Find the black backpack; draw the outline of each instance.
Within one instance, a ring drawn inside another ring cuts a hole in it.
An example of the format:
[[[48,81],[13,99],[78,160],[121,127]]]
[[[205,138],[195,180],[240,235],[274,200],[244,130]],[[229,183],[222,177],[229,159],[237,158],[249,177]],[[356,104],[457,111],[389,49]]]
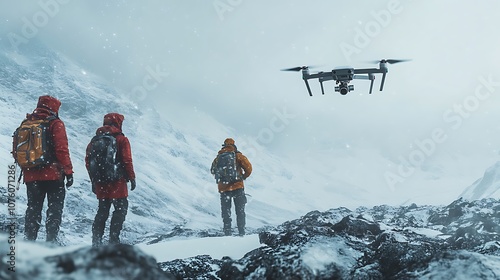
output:
[[[242,180],[241,176],[238,171],[236,157],[236,152],[223,152],[218,155],[215,161],[213,168],[213,172],[215,176],[216,183],[229,184]]]
[[[118,146],[115,135],[109,134],[100,134],[93,137],[90,143],[89,160],[89,174],[92,182],[98,182],[107,183],[116,181],[124,177],[124,169],[122,164],[117,157]]]

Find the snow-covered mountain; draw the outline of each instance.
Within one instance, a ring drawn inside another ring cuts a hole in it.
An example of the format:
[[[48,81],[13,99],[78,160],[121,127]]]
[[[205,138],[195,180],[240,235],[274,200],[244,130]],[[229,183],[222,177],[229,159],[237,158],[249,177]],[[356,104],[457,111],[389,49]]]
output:
[[[468,200],[477,200],[485,198],[493,198],[500,199],[500,162],[496,162],[496,163],[487,169],[482,177],[475,181],[472,185],[468,186],[460,196],[461,197]]]
[[[50,94],[62,100],[60,116],[66,125],[75,173],[75,183],[67,193],[60,238],[65,247],[52,249],[39,244],[22,241],[26,197],[24,184],[16,195],[15,220],[22,256],[19,263],[28,267],[20,275],[29,277],[74,274],[75,279],[116,272],[108,266],[93,262],[93,258],[113,259],[117,264],[140,263],[129,272],[151,279],[163,275],[153,261],[159,262],[161,269],[177,276],[201,279],[228,279],[274,277],[299,274],[306,279],[348,279],[354,275],[360,279],[433,278],[438,269],[453,267],[446,273],[453,273],[464,258],[473,260],[472,277],[483,273],[476,267],[487,266],[489,275],[499,274],[494,267],[498,262],[498,202],[490,199],[471,203],[460,200],[445,207],[412,205],[412,194],[427,193],[420,189],[433,189],[426,182],[439,182],[439,167],[415,171],[419,188],[408,187],[388,188],[382,174],[395,163],[373,150],[356,150],[338,151],[335,163],[330,159],[332,153],[288,158],[276,155],[258,142],[241,135],[201,112],[189,119],[198,120],[203,129],[184,128],[175,117],[166,118],[161,104],[149,109],[130,101],[126,94],[109,85],[68,58],[33,40],[15,52],[6,47],[0,54],[0,113],[3,122],[0,131],[0,158],[5,167],[11,163],[11,134],[27,113],[33,111],[39,95]],[[116,248],[118,253],[108,248],[90,249],[91,227],[97,206],[84,165],[85,147],[101,124],[103,116],[111,111],[125,114],[123,128],[131,143],[138,188],[129,195],[129,211],[122,233],[122,242],[136,246]],[[254,167],[254,174],[246,182],[246,191],[250,195],[247,207],[247,225],[250,236],[236,240],[232,237],[219,237],[221,224],[219,197],[208,167],[225,137],[235,137],[240,150],[248,156]],[[484,176],[463,192],[462,197],[472,200],[498,195],[499,162],[486,171]],[[442,193],[452,193],[447,190],[459,187],[460,178],[443,187]],[[386,205],[371,207],[381,201],[407,204],[399,208]],[[4,206],[0,212],[0,222],[12,216]],[[0,201],[5,205],[7,201],[6,189],[0,188]],[[240,249],[230,258],[222,258],[231,247]],[[26,259],[27,251],[40,251],[38,258]],[[184,254],[165,254],[164,250],[179,250],[185,246]],[[219,254],[207,255],[209,242]],[[405,258],[401,253],[409,250],[418,256]],[[156,256],[156,261],[145,255],[141,250]],[[47,270],[32,269],[41,265],[47,266]],[[44,239],[43,221],[39,239]],[[437,175],[429,180],[424,180],[427,175]],[[11,233],[5,226],[0,231]],[[6,275],[3,263],[1,276]],[[445,279],[451,274],[435,277]],[[0,242],[6,244],[2,234]]]
[[[344,206],[362,205],[372,195],[366,190],[334,176],[335,170],[328,170],[316,159],[306,159],[295,161],[277,156],[254,140],[238,135],[232,130],[200,112],[199,120],[203,130],[184,129],[174,118],[166,119],[162,112],[162,103],[155,108],[142,108],[130,101],[128,93],[121,92],[61,54],[46,47],[41,43],[33,40],[16,51],[6,48],[0,54],[0,102],[2,122],[0,129],[0,158],[5,165],[12,163],[10,152],[12,133],[26,115],[35,108],[39,95],[50,94],[62,100],[60,116],[66,125],[70,151],[75,173],[75,183],[67,193],[60,236],[64,244],[90,243],[90,230],[97,206],[97,202],[92,192],[84,165],[85,148],[97,129],[102,123],[103,116],[109,112],[118,112],[125,115],[123,130],[130,140],[137,177],[137,189],[129,195],[130,206],[123,233],[123,241],[132,244],[170,232],[176,227],[193,230],[218,231],[221,226],[219,198],[214,181],[209,172],[210,165],[225,137],[233,137],[241,151],[248,156],[254,167],[254,174],[246,182],[249,201],[247,208],[247,224],[249,231],[266,226],[279,224],[315,209],[325,210],[340,204]],[[26,202],[25,187],[21,184],[21,189],[17,194],[17,213],[19,226],[22,233]],[[44,239],[44,229],[42,224],[39,238]],[[4,218],[6,209],[1,209],[0,218]],[[6,199],[5,190],[1,189],[2,199]],[[316,168],[303,168],[309,164]]]
[[[13,162],[10,155],[12,133],[25,115],[33,110],[40,95],[49,94],[58,97],[62,102],[60,116],[66,125],[71,155],[75,172],[75,185],[68,190],[61,233],[65,243],[70,244],[84,242],[89,242],[91,225],[97,206],[95,197],[91,191],[83,160],[86,146],[98,127],[102,124],[102,117],[109,112],[119,112],[125,115],[123,130],[131,141],[134,162],[137,175],[137,189],[130,194],[130,207],[123,235],[125,242],[134,243],[148,236],[167,232],[177,225],[192,228],[219,229],[220,220],[218,212],[220,207],[215,185],[208,170],[214,155],[225,137],[231,135],[230,131],[213,123],[218,138],[192,133],[188,134],[175,129],[169,121],[162,119],[154,109],[140,109],[102,81],[61,55],[46,48],[38,43],[32,43],[19,52],[0,52],[0,96],[2,121],[1,132],[1,159],[5,164]],[[23,184],[17,198],[17,212],[21,229],[26,203],[25,191]],[[267,201],[257,201],[253,205],[257,204],[271,212],[287,213],[287,210],[276,207]],[[249,219],[249,227],[256,227],[268,222],[272,222],[272,217],[264,218],[258,216],[254,219]],[[41,231],[42,239],[44,230],[42,227]],[[2,216],[6,209],[2,209]]]

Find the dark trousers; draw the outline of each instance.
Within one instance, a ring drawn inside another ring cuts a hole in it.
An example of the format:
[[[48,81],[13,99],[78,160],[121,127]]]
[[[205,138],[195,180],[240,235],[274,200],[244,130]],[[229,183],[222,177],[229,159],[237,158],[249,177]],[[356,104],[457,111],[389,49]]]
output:
[[[46,241],[55,241],[59,232],[64,204],[65,194],[64,181],[36,181],[27,183],[26,182],[28,203],[25,215],[25,238],[28,240],[36,240],[41,223],[42,217],[42,210],[45,198],[46,196],[48,201],[48,206],[46,214]]]
[[[102,237],[104,233],[105,225],[108,218],[111,205],[113,205],[114,209],[110,223],[110,227],[109,244],[116,244],[120,243],[119,237],[128,209],[128,201],[126,197],[125,198],[113,199],[99,199],[99,204],[97,213],[95,217],[92,229],[93,237],[92,241],[94,246],[100,246],[102,242]]]
[[[237,190],[220,193],[221,203],[221,211],[223,222],[225,232],[231,229],[231,221],[232,223],[231,214],[232,200],[234,200],[236,216],[237,224],[238,230],[239,228],[240,233],[244,233],[245,225],[246,222],[245,217],[245,205],[247,201],[245,194],[244,189],[237,189]]]

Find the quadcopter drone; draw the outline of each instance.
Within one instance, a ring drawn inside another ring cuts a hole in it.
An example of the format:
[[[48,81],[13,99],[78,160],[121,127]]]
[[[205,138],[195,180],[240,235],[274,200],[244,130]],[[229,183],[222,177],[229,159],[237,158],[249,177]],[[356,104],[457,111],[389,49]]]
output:
[[[331,80],[335,80],[338,86],[335,86],[335,92],[339,92],[342,96],[354,90],[354,85],[348,85],[354,79],[371,80],[369,94],[372,94],[373,85],[375,78],[375,74],[382,73],[382,78],[380,86],[380,90],[382,92],[386,75],[388,71],[387,64],[393,64],[407,61],[409,60],[393,59],[384,59],[375,62],[379,63],[379,68],[353,69],[355,68],[336,68],[328,72],[321,72],[310,74],[309,70],[309,66],[302,66],[284,69],[280,71],[302,71],[302,77],[305,83],[310,96],[312,96],[312,92],[308,80],[311,79],[318,79],[321,87],[322,94],[324,95],[324,91],[323,82]]]

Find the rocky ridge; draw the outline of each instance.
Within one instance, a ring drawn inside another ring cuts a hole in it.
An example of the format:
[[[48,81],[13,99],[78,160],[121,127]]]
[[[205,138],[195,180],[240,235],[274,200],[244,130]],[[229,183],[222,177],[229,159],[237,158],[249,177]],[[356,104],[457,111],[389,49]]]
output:
[[[418,206],[414,204],[408,206],[394,207],[384,205],[371,208],[359,208],[353,211],[345,208],[334,209],[324,212],[313,211],[296,220],[290,221],[270,230],[265,230],[259,233],[260,241],[263,246],[248,253],[238,261],[226,257],[219,261],[208,256],[199,256],[182,260],[176,260],[159,264],[162,269],[181,279],[453,279],[459,276],[465,279],[500,279],[500,202],[493,199],[485,199],[471,202],[460,199],[446,206]]]

